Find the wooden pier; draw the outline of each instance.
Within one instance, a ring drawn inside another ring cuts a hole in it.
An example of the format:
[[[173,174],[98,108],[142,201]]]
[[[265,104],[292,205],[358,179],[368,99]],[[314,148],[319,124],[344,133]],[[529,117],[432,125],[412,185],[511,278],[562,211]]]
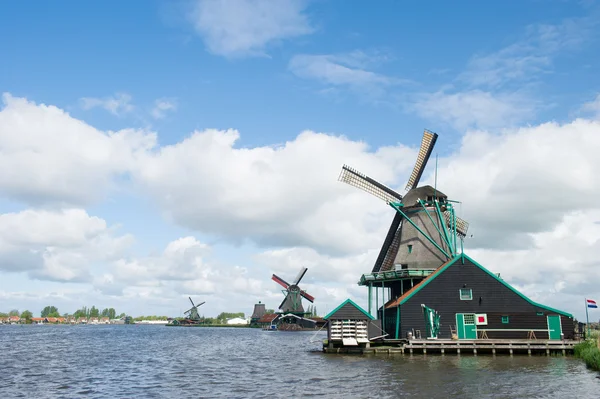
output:
[[[323,350],[326,353],[380,354],[411,354],[437,354],[476,355],[480,354],[505,355],[547,355],[559,355],[563,356],[572,354],[574,346],[580,341],[570,340],[503,340],[499,339],[455,340],[400,340],[389,340],[373,342],[365,346],[342,346],[328,345],[327,340],[324,341]]]

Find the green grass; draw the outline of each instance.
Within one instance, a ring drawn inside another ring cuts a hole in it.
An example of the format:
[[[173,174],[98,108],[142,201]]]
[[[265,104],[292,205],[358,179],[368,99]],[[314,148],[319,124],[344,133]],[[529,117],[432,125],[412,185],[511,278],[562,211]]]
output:
[[[589,339],[578,344],[574,348],[574,353],[575,357],[580,358],[585,362],[586,366],[593,370],[600,371],[600,350],[598,347],[598,337],[600,334],[600,332],[596,331],[592,331]]]

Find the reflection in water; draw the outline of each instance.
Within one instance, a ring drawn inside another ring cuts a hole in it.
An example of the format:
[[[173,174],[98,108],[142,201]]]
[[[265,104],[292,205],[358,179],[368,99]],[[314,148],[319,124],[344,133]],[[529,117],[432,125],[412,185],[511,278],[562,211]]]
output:
[[[273,398],[319,396],[346,398],[393,398],[405,396],[419,398],[548,398],[573,396],[581,398],[596,398],[600,389],[600,380],[579,361],[570,357],[462,355],[424,355],[389,356],[327,355],[320,352],[320,343],[309,341],[315,333],[289,332],[265,332],[255,329],[219,328],[170,328],[162,326],[0,326],[1,369],[0,390],[3,398],[14,397],[58,398],[103,397],[147,398],[152,397],[225,397],[230,398],[269,397]]]

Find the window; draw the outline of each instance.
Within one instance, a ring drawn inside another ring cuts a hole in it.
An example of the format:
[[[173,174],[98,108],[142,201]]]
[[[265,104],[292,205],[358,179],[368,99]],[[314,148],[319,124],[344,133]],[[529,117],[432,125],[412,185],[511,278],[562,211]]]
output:
[[[509,316],[502,316],[502,323],[504,324],[508,324],[509,322]]]
[[[460,289],[460,299],[463,300],[472,300],[472,289],[468,289],[462,288],[464,289]]]
[[[408,245],[408,252],[409,254],[413,252],[412,251],[413,246],[412,245]]]
[[[537,312],[536,315],[538,316],[542,316],[545,314],[542,312]]]

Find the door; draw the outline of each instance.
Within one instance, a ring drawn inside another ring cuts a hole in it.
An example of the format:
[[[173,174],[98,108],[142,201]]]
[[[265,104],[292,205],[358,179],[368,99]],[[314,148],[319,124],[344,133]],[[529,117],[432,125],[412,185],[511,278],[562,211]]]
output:
[[[456,314],[457,334],[459,339],[477,339],[477,331],[475,323],[475,314]]]
[[[559,315],[548,315],[547,318],[549,337],[550,340],[560,340],[561,338],[562,329],[561,324],[561,320]]]

